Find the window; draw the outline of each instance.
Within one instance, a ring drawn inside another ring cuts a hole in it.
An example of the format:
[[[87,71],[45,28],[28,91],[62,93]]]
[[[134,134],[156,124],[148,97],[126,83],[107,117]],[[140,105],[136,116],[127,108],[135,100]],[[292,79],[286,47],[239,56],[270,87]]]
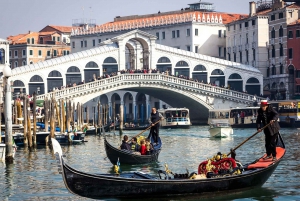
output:
[[[63,37],[63,42],[66,43],[66,39],[67,38]]]
[[[242,29],[242,24],[239,24],[240,29]]]
[[[15,66],[13,67],[18,67],[18,63],[19,62],[15,61]]]
[[[288,38],[291,39],[293,38],[293,31],[290,30],[288,33]]]
[[[242,52],[239,52],[240,56],[240,63],[242,63]]]
[[[165,32],[162,32],[162,39],[165,39]]]
[[[275,30],[273,26],[271,33],[271,38],[275,38]]]
[[[26,50],[22,50],[22,56],[26,56]]]
[[[57,37],[57,41],[60,42],[60,37]]]
[[[63,55],[66,55],[66,50],[64,50],[63,53]]]
[[[268,66],[267,71],[267,77],[271,76],[270,75],[270,68]]]
[[[224,30],[223,35],[224,33],[224,38],[226,38],[226,30]]]
[[[175,31],[172,31],[172,38],[175,38]]]
[[[30,44],[30,40],[31,39],[27,38],[27,44]]]
[[[18,57],[18,51],[16,49],[14,52],[14,56],[17,57]]]
[[[236,62],[236,53],[234,53],[234,62]]]
[[[187,29],[186,35],[189,36],[190,36],[190,29]]]
[[[198,46],[195,46],[195,53],[198,53]]]
[[[175,31],[177,32],[177,38],[181,37],[180,36],[180,30]]]
[[[245,27],[248,27],[248,22],[249,21],[245,22]]]
[[[52,38],[52,41],[56,41],[54,40],[56,39],[54,35]]]
[[[289,48],[289,59],[292,59],[293,57],[293,49],[291,48]]]
[[[230,26],[228,26],[228,31],[230,31]]]
[[[9,57],[11,57],[12,53],[13,52],[9,51]]]
[[[252,21],[252,26],[255,26],[256,24],[256,20],[254,18]]]
[[[98,39],[98,43],[101,43],[101,39]]]
[[[283,37],[283,30],[282,26],[280,26],[279,31],[279,37]]]
[[[275,47],[276,46],[272,45],[272,58],[275,58]]]
[[[256,56],[255,51],[256,53],[255,49],[252,49],[253,53],[253,60],[255,61],[256,60]]]
[[[281,63],[280,68],[280,74],[284,74],[283,71],[283,65]]]
[[[296,38],[299,38],[300,36],[300,30],[296,30]]]
[[[236,24],[234,24],[234,30],[236,30]]]
[[[191,51],[189,50],[191,49],[189,45],[187,47],[187,51]]]
[[[34,38],[31,39],[31,44],[34,44],[35,40],[34,42]]]
[[[276,75],[276,68],[273,64],[272,71],[272,75]]]
[[[231,61],[231,55],[232,54],[228,53],[228,60]]]
[[[57,55],[57,50],[54,50],[53,52],[53,56],[56,57]]]
[[[159,39],[159,32],[156,32],[156,35],[158,41]]]
[[[84,44],[85,42],[85,47],[87,47],[87,41],[85,39]]]
[[[81,41],[81,49],[83,46],[83,41]]]
[[[283,44],[280,44],[280,56],[283,56]]]
[[[75,42],[73,40],[72,44],[72,48],[75,48]]]
[[[51,53],[49,49],[47,52],[47,57],[50,57],[51,55]]]
[[[31,56],[33,55],[33,50],[31,50],[29,51]]]
[[[226,48],[224,48],[223,53],[225,54],[223,55],[226,60]]]
[[[246,61],[249,62],[249,52],[250,51],[246,50]]]
[[[26,65],[26,61],[24,59],[22,62],[23,67],[24,66]]]
[[[71,52],[67,51],[67,55],[69,55],[69,53]]]
[[[93,47],[97,46],[96,45],[96,41],[97,40],[93,39],[92,44]]]
[[[219,49],[219,57],[222,57],[222,47],[217,48]]]
[[[279,19],[282,19],[283,17],[283,13],[279,13]]]
[[[271,21],[274,21],[275,19],[275,14],[271,15]]]
[[[220,38],[222,34],[222,30],[218,30],[218,37]]]
[[[198,36],[198,29],[195,29],[195,36]]]
[[[42,56],[42,51],[40,49],[38,52],[38,56]]]

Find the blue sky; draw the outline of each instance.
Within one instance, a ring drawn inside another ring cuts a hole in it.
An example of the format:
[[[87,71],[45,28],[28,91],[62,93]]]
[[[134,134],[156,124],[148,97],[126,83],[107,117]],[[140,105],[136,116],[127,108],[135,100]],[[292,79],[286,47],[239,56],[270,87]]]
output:
[[[49,1],[43,0],[1,0],[0,25],[0,38],[6,39],[9,35],[15,35],[32,31],[37,32],[48,25],[72,26],[72,19],[79,19],[84,18],[96,20],[96,24],[102,24],[106,22],[113,21],[114,17],[119,16],[137,15],[157,13],[158,11],[163,12],[178,10],[189,6],[186,4],[198,2],[200,0],[86,0],[82,1],[74,0],[53,0]],[[202,0],[202,1],[214,3],[215,9],[217,11],[232,13],[248,14],[249,10],[249,0]]]

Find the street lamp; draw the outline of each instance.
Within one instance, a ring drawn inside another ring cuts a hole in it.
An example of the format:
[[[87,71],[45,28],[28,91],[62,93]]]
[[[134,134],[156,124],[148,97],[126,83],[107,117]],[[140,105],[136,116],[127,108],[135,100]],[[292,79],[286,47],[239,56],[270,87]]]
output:
[[[6,149],[6,160],[7,162],[11,162],[13,161],[13,157],[12,138],[12,117],[11,98],[11,89],[9,80],[9,76],[10,78],[12,74],[11,68],[6,64],[3,70],[3,75],[4,79],[3,80],[5,88],[4,90],[5,104],[5,133],[6,139],[5,137]]]

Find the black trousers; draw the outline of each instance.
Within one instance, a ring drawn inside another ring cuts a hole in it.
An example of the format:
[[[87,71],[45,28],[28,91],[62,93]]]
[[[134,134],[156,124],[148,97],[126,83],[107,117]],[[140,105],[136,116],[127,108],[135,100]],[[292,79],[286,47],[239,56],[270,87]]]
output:
[[[265,144],[266,152],[268,156],[273,155],[271,156],[276,157],[276,148],[278,133],[277,133],[272,136],[268,133],[266,133],[265,136]]]
[[[154,142],[157,143],[158,142],[159,132],[159,126],[153,126],[152,128],[151,126],[150,132],[148,138],[150,138],[152,136]]]

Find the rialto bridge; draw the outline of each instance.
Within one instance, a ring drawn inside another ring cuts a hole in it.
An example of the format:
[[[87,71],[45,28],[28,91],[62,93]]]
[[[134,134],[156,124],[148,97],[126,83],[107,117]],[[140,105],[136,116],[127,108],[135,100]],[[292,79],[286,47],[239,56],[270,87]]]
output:
[[[147,117],[151,107],[155,106],[151,100],[151,97],[161,100],[174,107],[185,107],[190,108],[192,121],[207,121],[208,109],[213,108],[224,108],[248,105],[252,103],[254,94],[261,95],[263,83],[263,77],[259,70],[250,66],[232,62],[162,45],[156,44],[156,37],[147,33],[135,30],[103,42],[98,47],[49,60],[12,69],[13,76],[9,79],[13,82],[14,93],[22,92],[28,94],[39,93],[38,99],[43,99],[47,96],[53,95],[57,98],[71,99],[75,102],[86,103],[100,99],[101,95],[111,94],[107,101],[112,108],[112,96],[117,103],[130,108],[126,113],[133,114],[135,119],[139,101],[143,101],[144,116]],[[101,76],[126,69],[158,69],[159,73],[126,73],[99,80],[97,78]],[[176,77],[180,75],[199,80],[198,82]],[[70,84],[72,87],[59,90],[52,90]],[[145,94],[143,100],[138,99],[139,94]],[[115,94],[115,90],[124,90],[117,93],[117,100]],[[86,83],[78,85],[82,80]],[[213,83],[214,86],[206,83]]]

